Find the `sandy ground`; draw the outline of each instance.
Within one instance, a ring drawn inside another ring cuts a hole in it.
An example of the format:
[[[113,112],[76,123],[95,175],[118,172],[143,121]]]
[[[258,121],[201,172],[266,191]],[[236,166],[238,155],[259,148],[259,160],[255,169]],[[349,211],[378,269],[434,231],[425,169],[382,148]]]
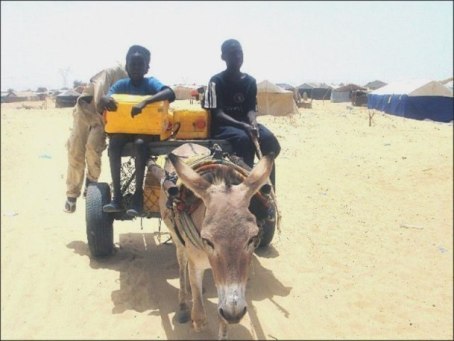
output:
[[[368,110],[316,100],[312,109],[300,109],[300,114],[289,117],[261,116],[258,121],[266,124],[280,139],[283,151],[277,160],[277,193],[282,216],[281,233],[276,235],[268,248],[255,254],[247,290],[249,311],[241,323],[230,328],[230,338],[238,339],[453,339],[453,125],[418,121],[376,113],[369,127]],[[216,293],[210,272],[206,273],[205,282],[209,322],[207,330],[199,334],[193,332],[188,324],[179,325],[174,319],[177,302],[177,263],[173,245],[161,244],[168,238],[163,225],[160,244],[158,219],[147,219],[114,223],[114,236],[118,252],[108,260],[100,261],[90,258],[85,229],[85,202],[80,198],[76,214],[64,214],[66,158],[65,144],[72,122],[72,109],[18,109],[16,104],[2,104],[1,111],[1,339],[213,339],[217,338]],[[110,182],[106,152],[101,180]]]

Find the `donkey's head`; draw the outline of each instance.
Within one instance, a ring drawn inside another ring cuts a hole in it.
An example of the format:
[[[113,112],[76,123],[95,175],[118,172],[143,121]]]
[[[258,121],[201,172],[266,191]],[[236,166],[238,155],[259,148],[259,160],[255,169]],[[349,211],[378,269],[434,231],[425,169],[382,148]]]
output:
[[[212,270],[219,297],[218,310],[219,316],[228,323],[238,323],[246,312],[245,292],[252,255],[259,242],[259,230],[255,216],[249,211],[250,199],[267,181],[273,166],[274,154],[263,157],[246,178],[240,183],[235,185],[229,176],[229,172],[222,172],[223,175],[215,175],[211,182],[200,175],[174,155],[170,153],[169,157],[179,177],[185,186],[191,190],[195,195],[201,198],[206,208],[205,216],[201,228],[201,236]]]

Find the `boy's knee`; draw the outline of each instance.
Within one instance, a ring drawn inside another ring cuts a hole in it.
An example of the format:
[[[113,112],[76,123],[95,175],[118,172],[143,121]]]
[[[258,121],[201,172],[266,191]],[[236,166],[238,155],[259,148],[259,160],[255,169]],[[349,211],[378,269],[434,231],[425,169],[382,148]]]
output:
[[[144,140],[141,138],[139,138],[135,140],[134,143],[137,147],[142,147],[144,144]]]
[[[280,144],[275,136],[272,134],[262,138],[261,145],[262,150],[263,154],[268,154],[272,152],[274,153],[276,158],[278,156],[281,150]]]
[[[134,141],[134,143],[135,149],[139,157],[143,157],[145,152],[146,152],[146,144],[144,140],[140,138],[139,138]]]
[[[140,160],[142,161],[140,162],[145,162],[145,161],[149,155],[148,149],[147,148],[147,144],[149,141],[143,138],[137,138],[134,142],[135,149],[136,153],[136,158]]]

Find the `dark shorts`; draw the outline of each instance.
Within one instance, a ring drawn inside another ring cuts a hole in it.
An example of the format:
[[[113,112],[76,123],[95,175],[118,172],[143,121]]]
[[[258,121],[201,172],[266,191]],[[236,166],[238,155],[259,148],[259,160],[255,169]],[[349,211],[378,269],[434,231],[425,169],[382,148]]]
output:
[[[108,134],[109,140],[109,144],[108,151],[109,155],[120,153],[120,154],[127,143],[134,143],[136,153],[138,152],[142,154],[146,152],[146,144],[155,140],[157,138],[153,135],[137,134],[110,133]],[[144,142],[140,144],[135,143],[141,140]]]
[[[212,137],[218,139],[225,139],[230,142],[234,151],[238,156],[242,157],[246,164],[253,168],[255,152],[255,147],[249,136],[245,130],[231,126],[219,126],[213,128],[213,132]],[[259,143],[262,154],[265,155],[274,152],[276,157],[277,157],[280,151],[280,146],[278,140],[271,131],[261,124],[258,124],[259,132]]]

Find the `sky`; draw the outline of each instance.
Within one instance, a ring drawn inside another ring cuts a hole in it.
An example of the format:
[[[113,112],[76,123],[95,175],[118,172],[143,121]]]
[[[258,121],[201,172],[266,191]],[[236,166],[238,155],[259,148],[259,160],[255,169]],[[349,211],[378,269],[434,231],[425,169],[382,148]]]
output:
[[[1,90],[35,90],[39,87],[54,89],[72,86],[74,81],[86,82],[102,69],[124,63],[127,50],[133,44],[143,45],[151,51],[150,75],[167,84],[207,84],[211,76],[225,69],[225,64],[221,59],[220,47],[223,41],[232,38],[239,40],[244,50],[243,72],[250,74],[259,82],[266,79],[276,83],[286,83],[296,86],[306,82],[353,83],[361,85],[378,79],[387,83],[408,79],[442,80],[453,76],[453,1],[333,1],[155,1],[1,1]]]

